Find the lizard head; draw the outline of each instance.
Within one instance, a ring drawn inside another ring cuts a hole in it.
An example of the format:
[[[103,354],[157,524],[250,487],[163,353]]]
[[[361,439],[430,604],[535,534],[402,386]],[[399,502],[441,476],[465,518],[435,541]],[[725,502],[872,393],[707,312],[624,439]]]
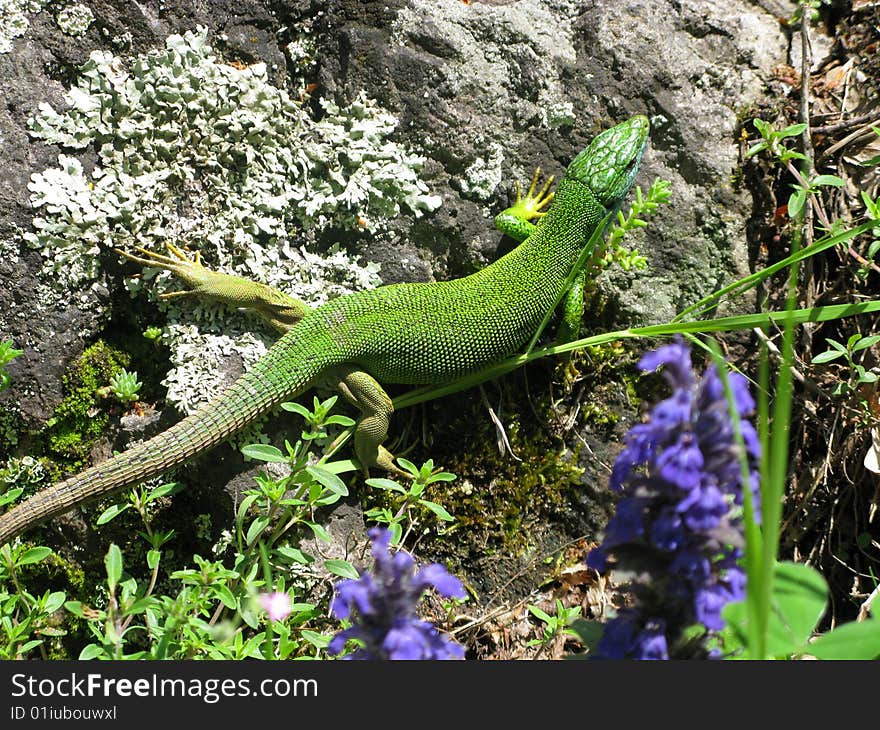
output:
[[[588,187],[598,201],[608,210],[617,207],[628,192],[634,180],[648,138],[649,122],[645,116],[637,115],[599,134],[570,164],[566,172],[566,177],[575,179]]]

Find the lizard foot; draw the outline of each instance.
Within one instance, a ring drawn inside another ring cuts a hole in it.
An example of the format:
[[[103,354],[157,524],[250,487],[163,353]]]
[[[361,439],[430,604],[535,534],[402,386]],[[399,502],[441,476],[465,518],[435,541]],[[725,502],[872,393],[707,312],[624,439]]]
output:
[[[524,197],[519,182],[515,183],[516,197],[515,203],[497,215],[495,219],[495,225],[497,229],[519,242],[523,241],[534,232],[536,224],[531,222],[532,219],[539,219],[547,213],[545,209],[550,204],[554,197],[554,193],[548,191],[554,179],[551,175],[539,190],[538,185],[541,171],[539,166],[535,171],[528,189]]]
[[[414,478],[412,474],[398,467],[394,462],[395,456],[383,446],[380,445],[373,464],[368,465],[374,467],[387,471],[397,477],[404,478],[411,481]],[[365,476],[369,477],[369,468],[363,464],[363,460],[361,460],[362,470]]]
[[[516,180],[516,200],[511,210],[525,220],[543,217],[546,213],[545,209],[553,200],[555,193],[549,191],[555,176],[548,177],[539,191],[537,187],[541,172],[541,168],[537,167],[525,196],[523,197],[520,183]]]
[[[140,247],[136,247],[137,255],[118,249],[114,249],[117,254],[143,266],[168,270],[190,288],[186,290],[159,294],[159,299],[169,299],[177,297],[195,295],[204,295],[222,298],[228,286],[229,275],[213,271],[202,264],[198,250],[191,259],[186,252],[167,241],[166,246],[170,255],[165,255]]]

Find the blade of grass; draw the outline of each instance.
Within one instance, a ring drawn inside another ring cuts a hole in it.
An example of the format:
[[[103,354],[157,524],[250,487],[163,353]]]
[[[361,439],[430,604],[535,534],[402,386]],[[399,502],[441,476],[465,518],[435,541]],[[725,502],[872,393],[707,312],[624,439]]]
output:
[[[676,334],[697,333],[707,334],[715,332],[752,329],[756,327],[764,328],[789,322],[793,325],[809,322],[829,321],[857,315],[880,311],[880,300],[870,300],[865,302],[807,308],[790,311],[768,312],[686,322],[671,322],[658,325],[620,330],[587,337],[565,344],[548,346],[528,353],[508,358],[496,365],[448,384],[414,389],[399,396],[393,400],[395,409],[404,408],[463,390],[478,384],[498,377],[534,360],[575,350],[625,339],[634,339],[652,337],[668,337]]]
[[[779,271],[785,268],[847,241],[863,233],[867,233],[876,226],[876,221],[870,221],[856,227],[833,236],[825,236],[809,246],[795,252],[786,258],[724,287],[683,310],[672,321],[680,321],[690,315],[698,317],[717,307],[723,297],[729,294],[733,296],[739,296]]]
[[[742,434],[742,423],[729,382],[728,364],[724,358],[715,339],[710,339],[706,346],[710,352],[724,390],[738,451],[743,498],[743,525],[745,542],[744,565],[747,577],[746,606],[747,626],[759,626],[759,603],[750,599],[750,595],[758,592],[761,581],[761,568],[760,559],[763,551],[762,546],[763,536],[755,516],[755,508],[751,487],[751,478],[746,447]],[[747,636],[749,654],[753,659],[762,653],[758,631],[748,631]]]

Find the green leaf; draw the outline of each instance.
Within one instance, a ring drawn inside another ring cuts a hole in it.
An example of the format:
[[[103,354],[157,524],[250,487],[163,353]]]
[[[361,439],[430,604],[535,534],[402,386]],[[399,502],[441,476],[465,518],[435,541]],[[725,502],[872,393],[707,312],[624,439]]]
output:
[[[340,496],[347,496],[349,492],[344,482],[336,475],[318,466],[307,466],[306,471],[322,485],[334,493]]]
[[[366,480],[366,484],[379,489],[399,492],[405,494],[406,490],[396,482],[386,478],[371,478]]]
[[[536,606],[531,604],[527,606],[527,607],[530,612],[544,623],[548,624],[552,623],[554,619],[545,612]]]
[[[810,181],[812,186],[828,186],[841,187],[845,185],[845,181],[839,177],[832,175],[823,174],[817,176]]]
[[[257,460],[268,462],[288,462],[288,457],[282,453],[279,449],[273,446],[265,444],[251,444],[242,447],[241,452],[247,457]]]
[[[104,649],[100,645],[94,644],[88,644],[82,650],[78,658],[80,660],[90,660],[95,659],[104,655]]]
[[[64,603],[66,599],[66,594],[62,590],[50,593],[43,608],[46,614],[51,614],[58,610]]]
[[[455,518],[441,505],[431,501],[422,499],[418,502],[430,510],[442,520],[448,522],[455,521]]]
[[[20,566],[39,562],[41,561],[52,553],[51,548],[45,547],[35,547],[27,550],[20,556],[16,562],[16,564]]]
[[[332,538],[323,526],[312,522],[305,522],[312,530],[316,537],[328,543],[332,543]]]
[[[325,567],[332,573],[343,578],[353,579],[357,579],[359,575],[358,571],[352,564],[345,560],[337,559],[329,559],[324,561]]]
[[[23,488],[14,488],[9,490],[0,496],[0,506],[4,506],[8,504],[14,503],[22,493],[24,491]]]
[[[19,647],[19,652],[23,655],[30,651],[32,649],[43,644],[43,640],[39,639],[35,639],[25,643]]]
[[[828,350],[816,356],[812,359],[812,364],[823,364],[845,356],[846,353],[834,350]]]
[[[99,526],[105,524],[113,519],[117,516],[131,507],[130,502],[125,504],[118,504],[112,505],[102,512],[96,521],[96,525]]]
[[[161,552],[157,550],[152,549],[147,552],[147,564],[150,570],[155,570],[160,561],[161,556]]]
[[[320,463],[321,468],[331,473],[336,474],[359,471],[360,467],[354,463],[350,458],[346,460],[342,460]]]
[[[146,498],[145,503],[182,491],[183,485],[175,482],[171,482],[156,487],[149,492]]]
[[[756,118],[752,120],[753,125],[764,138],[772,131],[770,124],[762,119]]]
[[[303,638],[317,648],[321,649],[326,648],[330,641],[330,637],[304,628],[300,633]]]
[[[859,351],[867,348],[872,346],[878,342],[880,342],[880,335],[873,335],[861,339],[855,344],[853,348],[853,352]]]
[[[235,610],[237,606],[237,602],[236,599],[227,585],[223,584],[212,586],[215,594],[223,604],[226,607],[231,610]]]
[[[288,546],[283,546],[277,549],[277,550],[282,556],[299,564],[308,565],[315,561],[314,559],[307,555],[300,549]]]
[[[137,615],[145,612],[151,606],[155,604],[156,599],[151,596],[144,596],[133,601],[125,607],[123,614],[124,616]],[[135,626],[130,626],[127,631],[135,629]]]
[[[108,579],[108,585],[112,593],[118,584],[122,574],[122,557],[120,549],[114,542],[110,546],[104,560]]]
[[[259,494],[251,494],[242,499],[237,511],[237,519],[239,523],[243,522],[248,510],[255,501],[259,498]]]
[[[880,618],[874,618],[861,622],[851,622],[840,626],[824,634],[806,647],[805,653],[826,660],[869,660],[880,659]]]
[[[281,404],[281,408],[290,412],[296,413],[306,419],[310,418],[312,414],[307,408],[296,402],[286,402]]]
[[[828,597],[828,586],[821,574],[809,566],[788,562],[781,562],[776,565],[773,584],[772,609],[768,629],[767,653],[772,657],[788,656],[803,650],[813,630],[825,611]]]
[[[74,615],[80,618],[84,617],[83,607],[81,601],[67,601],[64,605],[67,610]]]
[[[767,142],[763,140],[753,144],[746,152],[745,157],[747,159],[769,148]]]
[[[260,537],[266,527],[269,523],[268,517],[264,516],[258,516],[250,525],[247,531],[245,540],[247,545],[250,546],[254,541]]]
[[[788,203],[788,213],[791,218],[795,218],[803,208],[806,201],[806,191],[801,188],[797,188],[794,193],[790,197]]]
[[[779,139],[790,137],[798,136],[806,130],[807,126],[805,123],[800,123],[791,125],[777,132],[776,134]]]
[[[413,463],[402,457],[398,457],[397,460],[398,464],[406,471],[412,474],[417,477],[420,473],[420,469],[413,464]]]

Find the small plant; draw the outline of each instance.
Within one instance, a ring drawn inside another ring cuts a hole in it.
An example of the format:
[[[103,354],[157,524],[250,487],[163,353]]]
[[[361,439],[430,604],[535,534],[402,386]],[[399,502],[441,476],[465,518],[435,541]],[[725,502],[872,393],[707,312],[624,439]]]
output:
[[[826,338],[827,342],[831,348],[813,357],[812,364],[819,364],[828,363],[844,357],[852,373],[850,381],[840,380],[836,385],[833,391],[833,395],[844,395],[852,393],[859,385],[875,383],[880,376],[873,370],[868,370],[854,359],[857,352],[866,350],[880,341],[880,335],[874,335],[865,337],[858,333],[854,333],[847,341],[845,345],[831,338]]]
[[[401,467],[412,475],[412,482],[406,487],[396,481],[386,478],[372,478],[365,481],[370,486],[401,495],[396,511],[385,508],[373,508],[364,513],[367,518],[388,526],[392,536],[392,544],[399,544],[407,538],[403,533],[402,524],[415,525],[417,517],[416,509],[420,506],[431,512],[443,522],[453,522],[454,518],[442,505],[426,499],[422,496],[429,485],[439,482],[448,482],[457,478],[454,474],[443,471],[435,472],[433,460],[429,460],[420,468],[403,458],[396,459]]]
[[[333,429],[354,423],[351,419],[330,413],[336,398],[321,401],[315,399],[312,410],[290,403],[286,409],[301,414],[308,424],[300,440],[281,449],[265,444],[250,444],[241,450],[252,459],[287,466],[290,473],[279,478],[262,473],[237,506],[233,531],[224,533],[213,547],[214,557],[194,556],[190,565],[165,573],[174,532],[155,529],[156,507],[178,490],[176,483],[132,489],[127,499],[106,508],[96,521],[101,526],[126,513],[136,512],[144,528],[137,533],[147,542],[146,560],[147,578],[141,581],[126,573],[121,549],[112,544],[106,556],[106,598],[93,608],[78,601],[66,601],[67,611],[85,621],[93,640],[81,649],[79,659],[248,659],[325,658],[332,636],[326,603],[331,593],[327,574],[349,581],[359,580],[360,572],[347,560],[331,558],[320,561],[300,547],[306,536],[330,543],[332,539],[315,514],[349,494],[338,474],[355,469],[351,461],[331,461],[328,457],[338,442]],[[409,466],[422,485],[448,477],[434,473],[431,461],[420,468]],[[434,566],[419,576],[439,580]],[[407,511],[396,522],[400,526]]]
[[[23,354],[23,350],[14,349],[12,340],[4,340],[0,342],[0,391],[4,390],[10,387],[11,383],[11,376],[5,370],[5,366],[13,359]]]
[[[529,641],[528,646],[540,645],[542,648],[547,647],[559,636],[566,636],[579,637],[578,632],[571,627],[581,616],[581,606],[566,608],[560,599],[556,599],[556,616],[551,616],[537,606],[529,604],[527,607],[530,613],[543,623],[543,634],[542,638]]]
[[[311,411],[297,402],[286,402],[281,404],[281,408],[290,412],[296,413],[304,418],[309,428],[301,433],[301,438],[305,441],[315,441],[319,445],[325,444],[329,440],[328,426],[340,426],[347,428],[354,426],[355,420],[340,414],[329,415],[339,396],[334,395],[322,401],[315,397],[313,399],[313,407]]]
[[[788,214],[793,220],[803,211],[808,197],[812,200],[815,209],[818,213],[825,229],[831,231],[832,227],[818,202],[816,194],[823,187],[843,187],[846,182],[836,175],[822,174],[806,178],[803,173],[794,166],[793,160],[808,160],[806,156],[786,146],[782,141],[801,135],[806,129],[806,125],[802,123],[791,125],[777,131],[772,125],[756,117],[752,122],[762,138],[751,146],[746,154],[746,158],[766,150],[783,165],[797,181],[790,186],[794,189],[787,203]]]
[[[129,372],[124,368],[111,377],[109,387],[114,396],[122,403],[126,405],[133,403],[137,401],[142,383],[137,380],[137,371]]]
[[[785,165],[793,160],[802,160],[807,159],[804,155],[784,145],[783,140],[800,136],[806,129],[806,125],[802,123],[791,125],[779,130],[775,129],[772,125],[757,117],[753,122],[754,127],[760,134],[762,139],[752,144],[746,154],[747,159],[765,150]]]
[[[604,269],[616,262],[625,270],[644,270],[647,266],[647,259],[634,249],[629,250],[620,245],[628,232],[648,225],[644,217],[653,214],[660,205],[667,203],[671,196],[669,181],[657,178],[649,188],[647,194],[643,194],[640,185],[634,188],[635,201],[632,205],[629,214],[625,217],[620,210],[617,215],[617,224],[611,229],[605,247],[605,257],[600,266]]]
[[[143,332],[143,337],[153,342],[157,342],[161,339],[163,335],[163,331],[161,327],[155,326],[148,326]]]
[[[26,590],[19,579],[20,568],[37,563],[47,558],[53,552],[47,547],[32,547],[20,543],[0,545],[0,659],[6,660],[27,658],[35,649],[39,649],[42,657],[46,659],[45,640],[63,636],[66,632],[55,620],[54,615],[64,603],[66,596],[62,591],[45,591],[41,596],[35,596]],[[0,497],[0,506],[10,502],[16,497],[11,493],[19,490],[13,490]]]
[[[880,199],[875,200],[864,189],[861,193],[861,198],[865,205],[865,214],[868,219],[876,223],[871,232],[873,236],[868,245],[867,252],[865,257],[868,262],[872,262],[880,250]],[[859,271],[860,277],[866,277],[870,271],[871,268],[869,264],[863,264]],[[880,154],[878,156],[863,164],[867,165],[872,164],[880,164]],[[879,135],[880,131],[874,128]]]

